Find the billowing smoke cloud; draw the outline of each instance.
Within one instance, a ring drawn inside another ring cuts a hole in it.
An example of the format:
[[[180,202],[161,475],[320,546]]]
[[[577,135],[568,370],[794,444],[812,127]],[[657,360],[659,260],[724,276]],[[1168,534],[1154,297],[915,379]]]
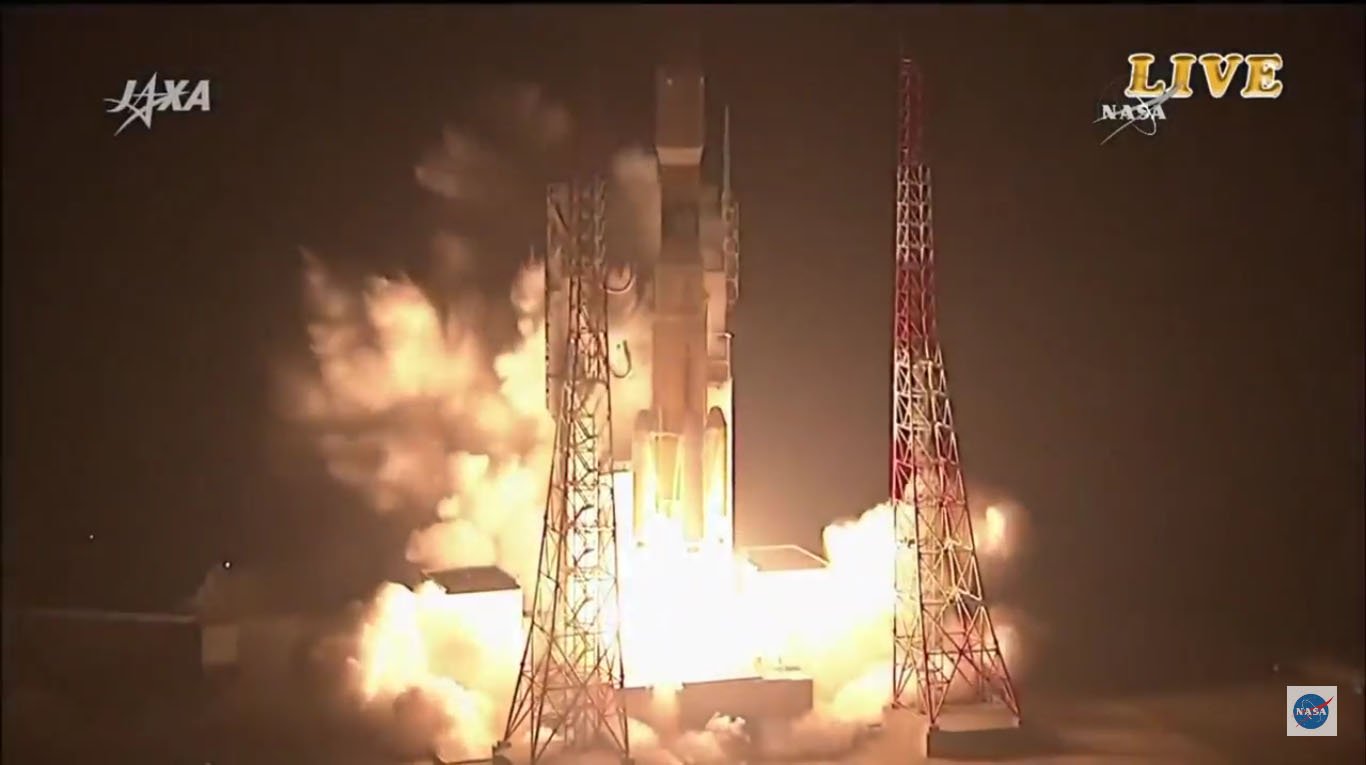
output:
[[[531,191],[536,194],[540,179],[536,174],[540,160],[565,142],[570,133],[571,121],[564,107],[548,99],[538,86],[525,85],[498,92],[484,99],[480,110],[489,129],[480,131],[472,126],[460,129],[446,128],[439,145],[433,148],[415,168],[415,176],[421,186],[453,202],[478,205],[482,210],[495,210],[510,198]]]
[[[478,239],[445,229],[433,236],[431,256],[445,294],[431,296],[409,278],[372,279],[356,288],[339,282],[313,253],[304,253],[309,334],[319,373],[298,386],[292,413],[317,431],[319,447],[335,479],[364,493],[379,512],[404,512],[431,521],[411,537],[406,557],[426,570],[496,564],[522,582],[532,581],[553,430],[545,408],[544,268],[537,262],[522,267],[507,296],[516,330],[512,344],[494,348],[484,310],[487,300],[469,279],[476,261],[524,258],[526,253],[483,252]],[[569,135],[568,113],[530,85],[494,94],[482,106],[495,141],[472,129],[445,129],[441,141],[414,169],[418,184],[464,208],[484,212],[541,184],[533,171],[539,159]]]
[[[974,483],[968,487],[972,519],[979,557],[985,567],[1004,570],[1003,562],[1016,559],[1028,552],[1030,529],[1029,518],[1024,506],[1006,492],[994,487]]]
[[[497,564],[520,578],[534,571],[535,543],[542,504],[551,428],[544,406],[544,375],[535,373],[544,356],[544,333],[539,321],[540,269],[531,265],[522,271],[511,294],[518,321],[518,338],[510,350],[491,353],[477,326],[457,311],[442,313],[410,279],[373,279],[358,293],[350,293],[334,280],[316,257],[305,257],[310,314],[309,332],[318,362],[318,377],[305,385],[298,398],[303,405],[296,414],[315,428],[329,469],[338,480],[365,493],[379,512],[407,510],[434,514],[437,523],[413,536],[408,558],[427,569]]]
[[[426,742],[445,762],[486,757],[497,740],[517,677],[507,669],[515,666],[521,647],[520,623],[497,618],[495,602],[452,602],[436,584],[428,582],[413,591],[396,584],[385,585],[379,592],[360,632],[358,654],[352,666],[361,699],[383,714],[393,715],[393,725]]]
[[[609,212],[608,230],[611,258],[628,263],[651,263],[657,259],[661,242],[660,192],[657,160],[653,153],[634,147],[619,152],[613,159],[611,178],[613,203]]]
[[[825,701],[832,716],[844,720],[875,720],[885,699],[892,655],[887,633],[892,613],[895,551],[894,522],[891,503],[884,503],[863,513],[858,519],[834,523],[823,531],[825,550],[829,564],[830,600],[842,609],[838,625],[824,628],[842,630],[840,635],[811,639],[809,644],[821,647],[826,653],[806,654],[804,666],[812,666],[818,697]],[[979,561],[1006,557],[1018,538],[1016,527],[1024,517],[1023,508],[1000,493],[988,494],[993,504],[983,506],[973,527]],[[1022,629],[1035,626],[1017,612],[993,599],[990,603],[993,622],[1006,662],[1016,680],[1023,675]],[[989,588],[994,581],[984,572],[984,585]],[[868,582],[886,582],[885,587],[869,587]],[[999,569],[996,584],[1006,572]],[[795,630],[811,629],[798,625]]]
[[[434,293],[405,276],[347,284],[311,252],[303,253],[307,323],[317,374],[293,381],[288,414],[312,430],[331,475],[364,495],[377,512],[412,517],[416,527],[408,541],[405,557],[425,570],[495,565],[511,574],[529,597],[534,582],[553,437],[546,405],[545,268],[535,261],[520,269],[504,298],[514,326],[510,343],[494,343],[500,327],[490,326],[490,299],[472,283],[479,262],[524,254],[490,252],[478,237],[443,229],[432,238],[431,256],[440,292]],[[452,601],[431,581],[414,590],[386,583],[367,607],[351,644],[351,690],[379,727],[431,744],[446,760],[486,756],[507,713],[523,638],[518,607],[511,612],[512,634],[487,634],[498,624],[507,632],[509,619],[470,612],[472,600]],[[466,211],[488,214],[512,198],[537,198],[540,182],[527,168],[568,133],[568,116],[529,87],[489,102],[501,126],[496,142],[473,131],[448,129],[415,170],[417,183]],[[613,164],[609,256],[616,265],[614,287],[634,286],[634,266],[652,259],[658,248],[658,188],[652,156],[626,151]],[[611,302],[613,393],[618,437],[627,443],[635,413],[648,404],[649,333],[639,289],[626,289]]]
[[[479,263],[526,258],[526,251],[498,252],[473,232],[445,228],[431,238],[432,283],[425,287],[405,276],[348,283],[327,267],[321,257],[306,251],[303,258],[308,331],[316,373],[291,382],[288,415],[312,431],[332,477],[363,495],[377,512],[411,518],[414,528],[403,554],[424,571],[495,565],[512,575],[529,594],[535,576],[553,434],[546,406],[545,372],[544,267],[538,262],[525,263],[499,301],[473,281]],[[364,610],[347,644],[349,696],[368,712],[370,723],[405,747],[421,742],[449,760],[488,755],[507,709],[521,646],[520,601],[514,594],[510,620],[478,612],[506,601],[452,601],[431,581],[414,590],[400,584],[384,584]],[[449,129],[415,169],[416,182],[467,213],[506,216],[509,200],[539,197],[536,163],[568,134],[568,114],[530,87],[494,97],[485,105],[498,140],[486,139],[478,131]]]
[[[607,240],[608,259],[612,266],[608,281],[612,296],[609,303],[610,360],[614,375],[611,385],[613,412],[613,441],[619,456],[630,442],[638,413],[650,406],[652,393],[650,370],[653,351],[652,325],[649,319],[650,289],[641,276],[657,258],[660,246],[660,192],[656,160],[653,155],[638,148],[626,148],[614,157],[610,174]]]
[[[823,575],[764,593],[772,608],[765,618],[785,659],[801,667],[813,679],[815,702],[812,712],[788,725],[767,729],[762,744],[768,758],[835,757],[859,743],[872,724],[884,720],[884,709],[889,700],[893,657],[890,633],[893,614],[896,545],[892,504],[882,503],[854,519],[835,522],[823,531],[824,552],[829,565]],[[986,549],[978,558],[1003,560],[1016,538],[1014,523],[1024,515],[1021,507],[1000,494],[987,494],[993,504],[983,505],[973,526],[977,547]],[[1022,643],[1038,634],[1038,626],[1017,611],[992,601],[991,611],[997,639],[1013,680],[1018,683],[1028,669]]]

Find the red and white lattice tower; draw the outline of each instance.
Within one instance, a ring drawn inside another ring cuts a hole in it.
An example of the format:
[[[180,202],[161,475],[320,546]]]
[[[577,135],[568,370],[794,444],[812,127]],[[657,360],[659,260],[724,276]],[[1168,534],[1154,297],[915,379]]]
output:
[[[955,700],[1003,703],[1018,722],[1018,699],[1002,655],[983,592],[936,323],[929,172],[921,158],[920,76],[914,62],[901,58],[896,215],[891,485],[896,539],[893,675],[893,705],[912,708],[927,718],[930,730],[936,729],[952,687]]]
[[[548,264],[564,264],[568,309],[562,377],[550,379],[557,427],[530,628],[503,740],[495,749],[495,760],[506,762],[508,747],[517,735],[530,737],[530,762],[542,761],[553,743],[562,751],[612,751],[624,761],[630,759],[623,691],[624,674],[620,636],[616,518],[611,475],[611,416],[604,239],[605,213],[605,181],[597,176],[592,181],[552,185],[548,197]]]

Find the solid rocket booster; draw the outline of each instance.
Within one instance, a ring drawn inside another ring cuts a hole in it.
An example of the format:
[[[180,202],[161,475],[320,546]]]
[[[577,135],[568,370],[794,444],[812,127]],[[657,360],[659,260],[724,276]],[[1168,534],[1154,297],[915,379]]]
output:
[[[658,506],[656,489],[658,478],[654,457],[654,440],[658,429],[658,419],[652,409],[639,412],[634,427],[631,452],[632,458],[633,502],[633,533],[639,537],[643,530],[647,528],[649,519]]]
[[[713,406],[709,411],[706,418],[703,443],[704,509],[706,538],[725,544],[730,541],[730,526],[732,522],[729,509],[730,466],[728,457],[730,449],[725,416],[721,408]]]

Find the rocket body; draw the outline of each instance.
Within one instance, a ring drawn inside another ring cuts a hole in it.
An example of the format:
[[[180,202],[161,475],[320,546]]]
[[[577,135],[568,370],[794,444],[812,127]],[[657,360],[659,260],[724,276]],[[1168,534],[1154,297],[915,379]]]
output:
[[[704,137],[702,76],[697,72],[665,69],[657,72],[656,135],[661,201],[661,248],[654,275],[652,402],[658,428],[652,439],[656,474],[655,512],[680,527],[686,540],[698,542],[704,534],[702,436],[706,405],[706,305],[701,240],[701,163]]]
[[[726,312],[730,305],[722,242],[704,233],[704,220],[721,221],[720,211],[705,206],[717,204],[716,190],[703,187],[702,162],[705,139],[704,78],[698,69],[665,67],[656,73],[656,150],[659,166],[661,241],[653,276],[651,409],[638,428],[637,441],[646,447],[632,459],[637,478],[635,525],[638,536],[653,523],[667,520],[689,544],[733,547],[733,454],[730,349]],[[641,430],[652,428],[647,438]]]
[[[621,473],[617,498],[618,526],[629,543],[645,544],[662,525],[670,537],[679,534],[689,547],[734,551],[734,421],[729,314],[738,296],[738,208],[729,195],[728,128],[722,187],[704,182],[702,163],[705,143],[704,78],[699,69],[681,67],[660,69],[656,74],[655,146],[658,161],[660,242],[657,256],[634,262],[630,293],[613,296],[621,316],[635,315],[635,305],[647,306],[648,325],[631,329],[649,336],[629,349],[630,362],[617,364],[626,373],[613,381],[614,417],[623,417],[614,444],[614,472]],[[562,342],[565,317],[555,242],[563,239],[554,188],[549,196],[547,281],[548,383],[552,386],[561,363],[556,352]],[[634,403],[637,409],[623,412],[618,402]]]

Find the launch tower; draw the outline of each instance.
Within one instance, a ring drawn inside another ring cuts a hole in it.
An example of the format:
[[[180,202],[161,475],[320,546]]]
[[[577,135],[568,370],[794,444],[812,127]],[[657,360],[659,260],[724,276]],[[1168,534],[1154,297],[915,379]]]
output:
[[[629,759],[626,709],[621,691],[624,679],[620,634],[616,513],[611,473],[612,439],[604,240],[606,189],[602,178],[550,187],[547,261],[563,265],[568,307],[562,379],[550,383],[557,400],[555,445],[529,632],[503,740],[495,751],[500,759],[519,730],[530,735],[530,762],[539,762],[554,741],[571,750],[606,749]]]
[[[893,705],[913,708],[927,718],[930,732],[936,730],[950,690],[974,701],[1003,703],[1018,725],[1020,707],[990,618],[979,570],[936,322],[929,172],[921,157],[920,75],[912,60],[900,59],[898,154],[896,190],[895,294],[891,484],[896,539],[893,686]]]

